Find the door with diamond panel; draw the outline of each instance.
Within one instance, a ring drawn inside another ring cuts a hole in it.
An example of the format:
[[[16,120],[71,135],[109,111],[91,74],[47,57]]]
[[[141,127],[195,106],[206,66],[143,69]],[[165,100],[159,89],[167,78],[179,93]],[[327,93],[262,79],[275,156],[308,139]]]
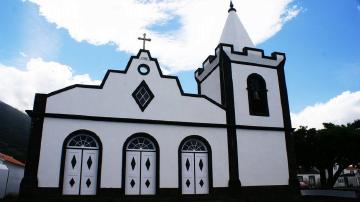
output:
[[[207,148],[204,143],[197,139],[189,139],[182,145],[181,152],[181,161],[182,165],[181,168],[181,172],[182,179],[181,177],[182,194],[186,195],[197,194],[209,194],[209,181],[208,176],[209,178],[208,161],[208,152]]]
[[[137,137],[132,139],[131,139],[127,145],[126,149],[125,188],[125,195],[152,195],[156,194],[156,150],[154,145],[152,141],[147,138],[143,137]]]
[[[156,172],[156,165],[155,161],[156,157],[155,152],[141,152],[141,183],[142,181],[141,188],[141,194],[144,195],[151,195],[155,194],[156,187],[155,186],[156,178],[155,180]]]
[[[98,144],[94,138],[88,135],[84,134],[80,134],[75,136],[68,141],[65,158],[64,166],[63,189],[63,195],[95,195],[97,188],[97,182],[99,150]]]
[[[65,164],[64,169],[63,190],[63,194],[66,195],[77,195],[79,194],[80,182],[81,162],[82,151],[77,149],[67,149],[66,151]]]
[[[194,185],[195,185],[194,178],[194,154],[192,153],[183,153],[181,154],[182,168],[182,193],[185,194],[195,194],[195,190]]]
[[[132,151],[127,151],[126,154],[126,167],[125,186],[125,194],[128,195],[139,195],[140,191],[140,152]]]
[[[208,154],[206,153],[195,153],[195,178],[196,194],[208,194],[209,192],[208,173]]]
[[[81,184],[80,195],[94,195],[96,194],[97,182],[97,177],[98,163],[97,165],[98,159],[98,150],[83,150],[82,166],[81,179]]]

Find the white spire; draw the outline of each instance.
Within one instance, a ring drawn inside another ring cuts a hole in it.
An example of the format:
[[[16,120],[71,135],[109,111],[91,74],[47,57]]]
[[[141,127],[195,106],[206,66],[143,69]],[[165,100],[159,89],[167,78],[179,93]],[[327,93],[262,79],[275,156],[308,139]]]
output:
[[[220,40],[220,43],[232,44],[234,46],[234,50],[237,51],[241,51],[245,47],[255,47],[248,34],[241,22],[236,12],[236,10],[233,6],[232,1],[230,3],[230,8],[228,11],[228,16],[224,27],[222,33]]]

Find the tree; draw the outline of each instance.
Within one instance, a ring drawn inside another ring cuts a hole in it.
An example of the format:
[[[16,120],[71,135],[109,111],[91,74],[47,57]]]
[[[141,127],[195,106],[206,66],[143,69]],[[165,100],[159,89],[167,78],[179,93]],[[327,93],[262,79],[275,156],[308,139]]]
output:
[[[307,127],[301,127],[294,132],[295,142],[295,147],[298,165],[308,168],[315,167],[320,171],[320,176],[322,187],[333,187],[337,179],[341,174],[344,169],[351,165],[358,165],[360,162],[360,155],[359,151],[360,145],[360,120],[357,120],[346,125],[337,125],[330,123],[324,123],[324,129],[317,130],[312,128],[307,130]],[[338,168],[334,173],[333,167],[338,164]]]

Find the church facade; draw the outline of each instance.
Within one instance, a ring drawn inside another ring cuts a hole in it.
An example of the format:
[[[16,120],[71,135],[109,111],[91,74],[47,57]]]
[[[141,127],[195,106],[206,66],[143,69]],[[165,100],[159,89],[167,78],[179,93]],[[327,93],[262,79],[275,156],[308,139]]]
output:
[[[284,71],[285,54],[276,52],[266,57],[263,51],[255,48],[238,18],[235,9],[231,6],[219,45],[215,48],[215,54],[208,57],[194,75],[198,85],[198,94],[189,94],[184,92],[177,77],[164,75],[161,71],[158,61],[150,55],[150,51],[141,49],[136,56],[131,57],[125,70],[108,70],[100,86],[84,85],[74,85],[46,94],[36,94],[33,110],[27,112],[32,117],[32,129],[29,147],[29,154],[22,186],[22,196],[37,196],[40,192],[42,196],[75,197],[85,196],[105,197],[134,198],[171,196],[183,198],[212,197],[219,195],[236,194],[239,190],[286,189],[295,186],[294,160],[291,142],[291,125]]]

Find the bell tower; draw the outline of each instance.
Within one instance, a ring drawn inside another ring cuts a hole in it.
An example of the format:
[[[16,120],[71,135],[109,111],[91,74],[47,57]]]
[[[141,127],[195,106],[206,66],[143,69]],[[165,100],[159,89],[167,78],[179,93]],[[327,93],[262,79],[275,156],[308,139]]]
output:
[[[293,154],[293,148],[291,138],[292,131],[285,78],[284,67],[286,58],[284,53],[274,52],[269,56],[265,55],[263,50],[256,48],[240,20],[231,1],[224,28],[218,45],[215,50],[215,54],[208,57],[203,63],[203,67],[198,69],[195,73],[199,94],[205,95],[226,108],[227,135],[229,159],[229,171],[230,175],[229,186],[233,190],[242,187],[285,185],[296,185],[295,160]]]

